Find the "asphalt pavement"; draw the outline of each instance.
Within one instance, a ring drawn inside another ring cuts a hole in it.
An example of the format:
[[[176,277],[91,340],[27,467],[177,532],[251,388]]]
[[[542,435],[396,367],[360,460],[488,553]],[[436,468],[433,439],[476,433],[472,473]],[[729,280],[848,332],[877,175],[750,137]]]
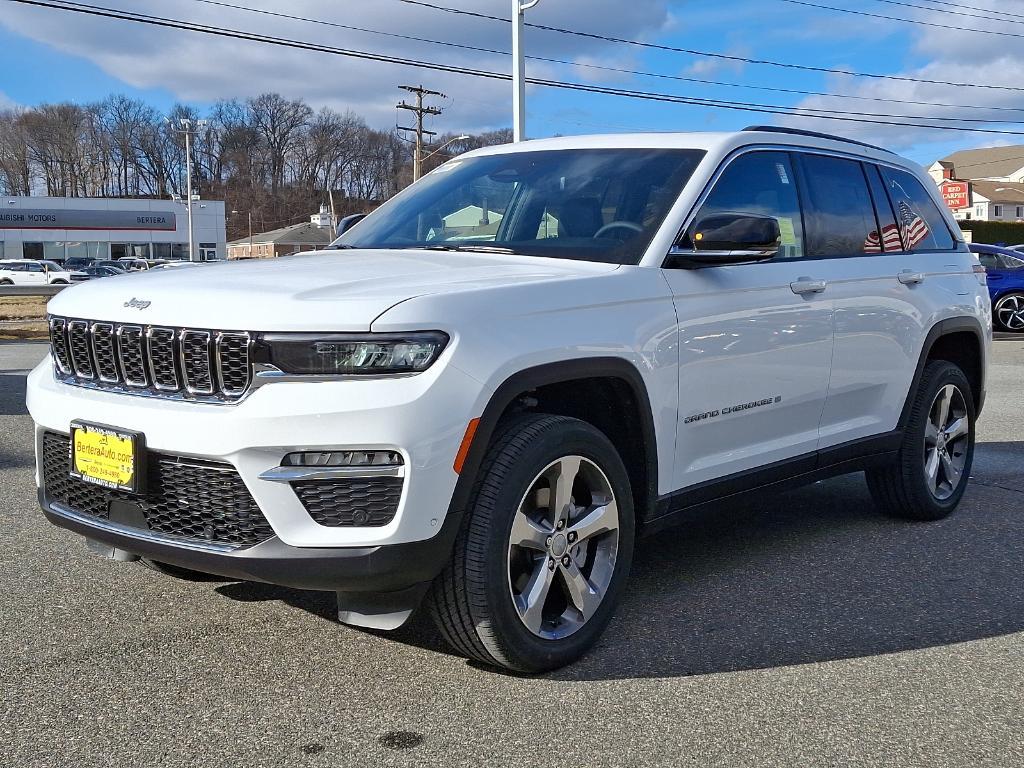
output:
[[[1024,756],[1024,340],[997,340],[970,488],[958,513],[939,523],[917,524],[889,520],[875,513],[860,474],[721,509],[697,523],[641,541],[625,601],[599,645],[580,663],[551,675],[529,678],[501,675],[446,652],[425,620],[390,636],[341,626],[333,619],[333,596],[248,583],[176,581],[135,564],[112,563],[89,555],[81,539],[47,524],[37,509],[32,475],[31,422],[24,409],[24,373],[46,350],[40,345],[0,344],[0,753],[1,766],[407,766],[816,766],[1022,766]]]

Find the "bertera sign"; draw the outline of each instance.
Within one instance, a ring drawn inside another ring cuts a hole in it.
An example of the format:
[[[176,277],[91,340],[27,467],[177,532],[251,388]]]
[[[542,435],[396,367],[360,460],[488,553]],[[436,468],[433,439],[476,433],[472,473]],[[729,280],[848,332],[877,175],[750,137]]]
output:
[[[0,210],[0,229],[54,229],[77,230],[145,230],[172,231],[176,229],[176,216],[173,212],[159,211],[73,210],[41,209],[12,209],[7,211]]]

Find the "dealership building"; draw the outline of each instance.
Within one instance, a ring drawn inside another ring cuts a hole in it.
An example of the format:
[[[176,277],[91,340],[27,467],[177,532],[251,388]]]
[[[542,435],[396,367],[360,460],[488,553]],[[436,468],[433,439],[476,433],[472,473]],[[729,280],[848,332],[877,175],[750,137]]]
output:
[[[23,197],[0,197],[0,259],[20,258],[47,259],[62,262],[69,258],[110,259],[133,257],[148,259],[189,259],[188,215],[185,200],[167,200],[94,198]],[[222,201],[193,200],[193,229],[197,252],[202,260],[226,258],[226,232],[225,205]]]

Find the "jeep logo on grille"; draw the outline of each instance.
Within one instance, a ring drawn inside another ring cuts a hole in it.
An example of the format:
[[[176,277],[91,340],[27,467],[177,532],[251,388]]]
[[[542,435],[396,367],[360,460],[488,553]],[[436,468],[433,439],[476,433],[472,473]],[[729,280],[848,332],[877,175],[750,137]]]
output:
[[[135,308],[141,310],[148,308],[151,304],[151,302],[137,299],[133,297],[130,301],[124,303],[124,308]]]

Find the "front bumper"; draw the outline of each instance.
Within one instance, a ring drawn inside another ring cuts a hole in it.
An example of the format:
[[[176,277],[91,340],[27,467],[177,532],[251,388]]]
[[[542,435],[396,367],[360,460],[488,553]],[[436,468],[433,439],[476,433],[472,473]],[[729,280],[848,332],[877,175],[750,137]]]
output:
[[[216,405],[137,397],[71,386],[55,381],[48,359],[28,376],[28,406],[37,426],[37,456],[45,431],[67,434],[70,422],[79,419],[144,433],[147,451],[232,465],[282,545],[294,548],[371,548],[421,542],[436,537],[445,524],[457,477],[452,465],[468,420],[479,414],[485,394],[478,382],[452,366],[438,364],[420,375],[393,379],[341,380],[334,382],[279,382],[263,386],[237,405]],[[397,511],[387,525],[338,527],[317,524],[289,483],[260,477],[280,467],[284,455],[300,451],[338,450],[397,450],[404,459],[404,482]],[[37,470],[37,485],[42,486],[42,473]]]
[[[436,536],[422,541],[382,546],[339,548],[292,547],[275,537],[249,548],[234,549],[189,543],[104,521],[95,520],[48,502],[41,488],[39,499],[45,515],[51,523],[111,547],[164,563],[233,579],[264,582],[293,588],[358,593],[394,593],[429,582],[438,575],[449,557],[459,522],[451,515]]]

